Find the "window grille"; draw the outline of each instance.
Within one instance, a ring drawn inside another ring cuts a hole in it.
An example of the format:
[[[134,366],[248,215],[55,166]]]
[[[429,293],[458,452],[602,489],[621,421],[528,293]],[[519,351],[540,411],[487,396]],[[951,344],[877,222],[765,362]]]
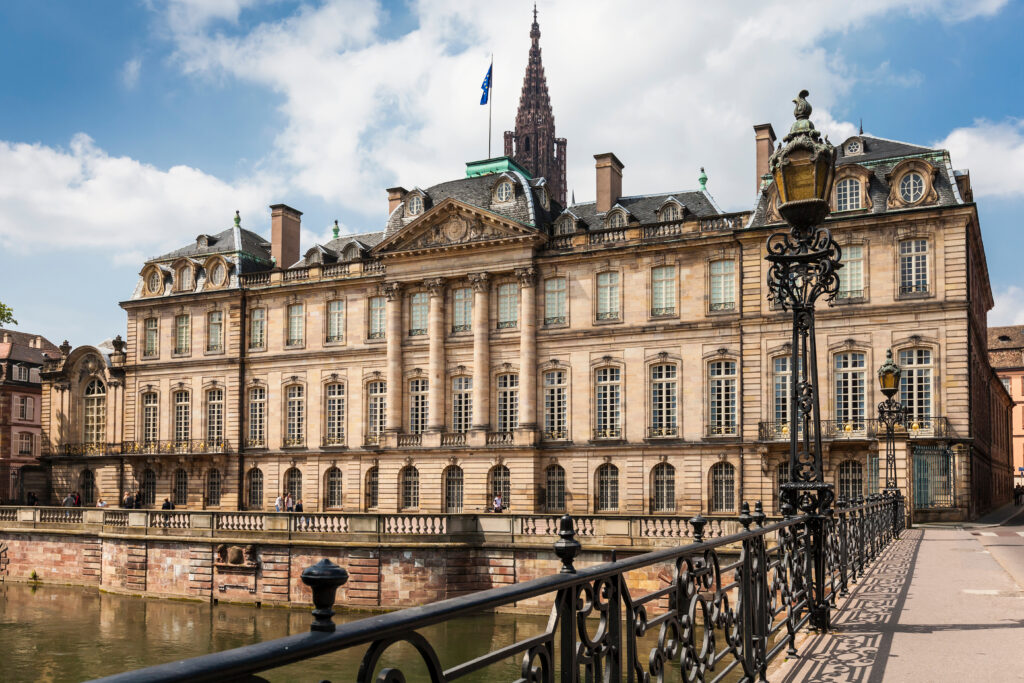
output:
[[[222,484],[220,471],[217,469],[212,469],[208,472],[207,479],[207,505],[214,506],[220,506],[220,501]]]
[[[598,499],[597,512],[618,510],[619,505],[618,468],[610,463],[604,463],[597,469]]]
[[[302,472],[297,468],[292,466],[285,474],[285,492],[291,496],[294,502],[302,499]]]
[[[375,466],[368,469],[365,478],[365,503],[366,509],[375,509],[378,505],[378,481],[378,468]]]
[[[564,511],[566,507],[565,478],[565,472],[564,468],[556,464],[548,467],[546,471],[545,510],[549,512],[557,512]]]
[[[156,475],[154,471],[150,469],[146,469],[143,473],[142,479],[139,491],[139,495],[143,505],[150,506],[154,505],[156,497]]]
[[[490,476],[490,493],[491,501],[500,495],[503,507],[507,507],[510,502],[510,472],[507,466],[503,465],[497,465],[491,469]]]
[[[675,511],[675,469],[670,463],[658,463],[653,470],[653,497],[652,512],[661,513]]]
[[[847,460],[840,463],[838,470],[838,497],[844,498],[848,501],[853,501],[864,494],[863,477],[863,468],[859,462],[851,460]]]
[[[248,498],[247,507],[252,510],[257,510],[262,509],[264,497],[263,488],[263,473],[257,468],[252,468],[246,475],[247,482]]]
[[[419,507],[419,481],[418,470],[412,466],[406,466],[401,470],[400,477],[400,485],[402,509],[410,509]]]
[[[736,361],[714,361],[709,366],[709,435],[716,436],[737,434],[736,397]]]
[[[183,506],[188,504],[188,473],[183,469],[178,469],[175,473],[174,481],[173,498],[172,502],[177,506]]]
[[[924,447],[918,446],[913,449],[914,495],[914,505],[916,509],[941,508],[955,507],[955,458],[952,450],[944,447]]]
[[[81,475],[80,482],[80,493],[82,501],[82,505],[88,507],[94,506],[96,502],[96,495],[95,476],[93,471],[89,470],[84,470]]]
[[[735,512],[735,468],[730,463],[720,462],[712,466],[711,471],[712,495],[712,512]]]
[[[878,454],[868,454],[868,476],[866,488],[866,495],[871,495],[879,493],[880,479],[879,465],[880,461]]]

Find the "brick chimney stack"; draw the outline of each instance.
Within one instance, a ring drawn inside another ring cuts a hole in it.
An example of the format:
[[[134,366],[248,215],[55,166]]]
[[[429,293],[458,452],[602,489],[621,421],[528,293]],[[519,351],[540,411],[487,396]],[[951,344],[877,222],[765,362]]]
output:
[[[594,155],[596,162],[596,206],[597,212],[602,213],[609,211],[622,195],[622,172],[624,165],[612,152]]]
[[[271,213],[271,253],[277,267],[287,268],[299,261],[300,242],[301,212],[284,204],[270,205]]]
[[[388,198],[388,215],[389,217],[396,207],[402,202],[403,198],[407,193],[406,189],[402,187],[387,188]]]
[[[774,131],[770,123],[754,125],[756,152],[756,192],[760,193],[761,187],[762,177],[770,172],[769,165],[769,158],[774,150],[776,139]]]

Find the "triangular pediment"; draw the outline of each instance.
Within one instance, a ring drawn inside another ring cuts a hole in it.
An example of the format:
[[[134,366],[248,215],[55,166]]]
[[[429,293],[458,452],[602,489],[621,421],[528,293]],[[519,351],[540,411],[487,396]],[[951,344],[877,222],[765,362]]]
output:
[[[374,248],[374,255],[380,255],[401,252],[417,252],[454,249],[485,244],[540,240],[544,237],[534,228],[483,209],[450,198],[445,200],[399,230]]]

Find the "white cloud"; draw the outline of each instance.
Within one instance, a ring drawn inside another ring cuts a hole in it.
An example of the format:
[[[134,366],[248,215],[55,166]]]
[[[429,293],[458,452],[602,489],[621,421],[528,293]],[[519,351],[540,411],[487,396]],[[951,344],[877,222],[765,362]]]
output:
[[[125,88],[129,89],[134,89],[138,82],[142,64],[141,58],[132,58],[123,64],[120,75],[121,81]]]
[[[968,168],[971,172],[971,184],[976,198],[991,196],[1019,196],[1024,194],[1024,119],[1010,119],[1000,122],[977,120],[972,126],[955,129],[943,140],[936,142],[935,146],[948,149],[956,166],[960,168]]]
[[[1024,288],[1015,285],[1011,285],[994,292],[995,305],[988,315],[988,325],[993,326],[1001,326],[1024,325]]]

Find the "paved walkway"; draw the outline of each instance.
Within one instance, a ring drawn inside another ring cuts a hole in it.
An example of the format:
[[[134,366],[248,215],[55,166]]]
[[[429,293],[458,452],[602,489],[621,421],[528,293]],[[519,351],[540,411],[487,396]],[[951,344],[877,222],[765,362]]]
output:
[[[799,647],[801,656],[787,661],[769,678],[773,681],[838,681],[864,683],[884,681],[982,681],[989,683],[1024,680],[1024,509],[1014,515],[1001,515],[999,525],[936,526],[910,529],[877,559],[865,577],[854,586],[849,597],[833,613],[833,633],[808,636]]]

